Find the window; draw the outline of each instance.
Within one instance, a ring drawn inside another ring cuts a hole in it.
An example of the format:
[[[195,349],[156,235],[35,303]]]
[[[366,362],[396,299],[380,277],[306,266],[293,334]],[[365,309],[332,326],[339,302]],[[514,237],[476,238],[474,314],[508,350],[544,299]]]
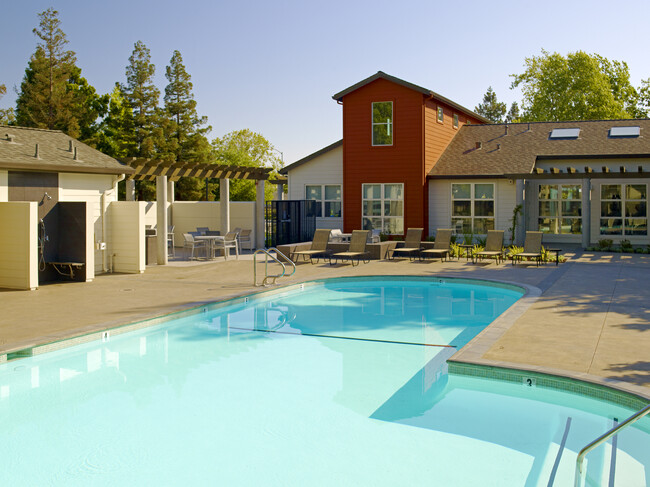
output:
[[[341,185],[306,185],[306,199],[311,200],[317,200],[322,204],[317,216],[328,218],[341,218]]]
[[[581,185],[569,184],[571,185],[540,185],[538,195],[539,206],[538,227],[540,232],[552,234],[582,234],[581,226],[582,192]]]
[[[618,127],[614,127],[610,128],[609,133],[609,137],[640,137],[640,126],[620,126]]]
[[[372,104],[372,146],[378,146],[393,145],[393,102],[377,102]]]
[[[395,184],[362,184],[362,229],[373,230],[379,229],[384,234],[400,235],[404,233],[403,188],[403,184],[399,183]]]
[[[459,119],[458,114],[454,114],[453,117],[453,126],[454,128],[458,128],[459,126]]]
[[[557,128],[553,129],[549,137],[551,139],[574,139],[579,137],[580,132],[580,128]]]
[[[444,118],[443,108],[441,107],[437,107],[437,120],[439,123],[443,123],[443,116]]]
[[[467,234],[471,233],[476,234],[487,234],[487,230],[493,230],[495,225],[494,210],[494,183],[464,183],[460,184],[454,183],[452,186],[452,225],[455,229],[457,233]]]
[[[602,184],[601,189],[600,235],[647,235],[647,216],[646,212],[647,192],[647,184]]]

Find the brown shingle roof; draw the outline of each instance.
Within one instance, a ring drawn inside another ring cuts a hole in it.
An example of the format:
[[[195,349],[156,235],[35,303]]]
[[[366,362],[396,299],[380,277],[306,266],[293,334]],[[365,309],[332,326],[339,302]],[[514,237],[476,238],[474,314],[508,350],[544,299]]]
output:
[[[102,153],[72,138],[60,131],[0,125],[0,169],[29,170],[39,171],[93,173],[104,174],[132,174],[133,169]],[[77,159],[74,158],[74,149],[70,152],[70,141],[77,150]],[[36,149],[38,143],[38,158],[35,157]]]
[[[537,159],[639,157],[650,157],[650,119],[638,119],[634,120],[608,120],[590,121],[521,123],[515,124],[467,125],[462,127],[429,173],[430,177],[473,176],[498,176],[506,174],[523,174],[532,172]],[[616,126],[640,126],[640,137],[609,137],[609,129]],[[550,139],[549,135],[554,128],[581,128],[578,139]],[[479,142],[483,146],[479,149],[475,148]]]

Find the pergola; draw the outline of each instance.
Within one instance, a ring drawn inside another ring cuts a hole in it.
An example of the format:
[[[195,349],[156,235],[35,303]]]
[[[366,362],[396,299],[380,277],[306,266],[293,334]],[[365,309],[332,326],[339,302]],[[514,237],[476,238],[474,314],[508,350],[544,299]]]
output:
[[[229,179],[246,179],[256,181],[256,213],[255,217],[256,233],[255,247],[260,248],[264,247],[264,239],[265,181],[269,179],[272,168],[259,167],[234,166],[214,164],[162,161],[143,158],[125,158],[120,161],[134,169],[134,173],[126,175],[126,200],[135,201],[135,180],[156,181],[157,223],[158,228],[167,229],[169,225],[165,202],[174,203],[174,182],[184,177],[209,178],[220,178],[220,194],[221,232],[225,234],[230,228]],[[164,265],[168,263],[167,243],[167,231],[157,233],[157,258],[158,264]]]

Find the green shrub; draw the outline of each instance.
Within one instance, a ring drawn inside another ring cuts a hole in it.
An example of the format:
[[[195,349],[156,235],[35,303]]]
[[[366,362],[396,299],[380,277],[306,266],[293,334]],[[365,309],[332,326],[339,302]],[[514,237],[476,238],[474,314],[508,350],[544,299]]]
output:
[[[599,239],[598,242],[598,246],[599,250],[604,251],[608,251],[612,249],[613,244],[613,240],[611,239]]]
[[[523,253],[524,250],[523,247],[520,247],[513,245],[508,249],[508,254],[506,255],[510,258],[511,258],[520,253]]]
[[[450,257],[454,257],[458,258],[466,256],[465,255],[465,248],[461,247],[460,246],[459,244],[455,243],[451,243],[450,246]]]
[[[474,234],[472,233],[464,233],[463,236],[463,244],[468,245],[472,245],[474,242]]]
[[[633,247],[630,241],[631,240],[625,239],[623,240],[621,240],[620,245],[621,250],[624,252],[631,252],[633,251]]]

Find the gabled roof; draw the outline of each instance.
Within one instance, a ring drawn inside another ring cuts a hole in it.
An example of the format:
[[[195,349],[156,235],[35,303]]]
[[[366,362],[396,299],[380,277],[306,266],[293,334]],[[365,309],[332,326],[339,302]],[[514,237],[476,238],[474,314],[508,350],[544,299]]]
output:
[[[278,172],[281,174],[288,174],[289,171],[294,169],[334,149],[343,145],[343,141],[342,139],[315,152],[287,166],[283,168]]]
[[[0,169],[25,170],[52,172],[68,172],[106,174],[129,174],[135,171],[126,165],[57,130],[50,130],[0,125]],[[36,148],[38,144],[38,157],[36,157]],[[75,160],[75,148],[77,156]]]
[[[490,121],[484,117],[428,89],[408,82],[399,78],[387,74],[379,70],[377,73],[359,82],[340,92],[335,94],[332,98],[340,102],[344,96],[362,87],[379,79],[383,79],[405,87],[418,92],[426,96],[432,97],[460,111],[470,115],[480,121],[486,123],[490,123]]]
[[[532,172],[538,159],[580,159],[650,157],[650,119],[623,120],[574,121],[564,122],[543,122],[462,126],[458,133],[447,147],[438,161],[429,173],[429,177],[487,176],[502,176],[506,174],[527,174]],[[640,137],[610,137],[609,130],[613,127],[629,127],[640,126]],[[553,129],[580,128],[578,138],[549,138]]]

